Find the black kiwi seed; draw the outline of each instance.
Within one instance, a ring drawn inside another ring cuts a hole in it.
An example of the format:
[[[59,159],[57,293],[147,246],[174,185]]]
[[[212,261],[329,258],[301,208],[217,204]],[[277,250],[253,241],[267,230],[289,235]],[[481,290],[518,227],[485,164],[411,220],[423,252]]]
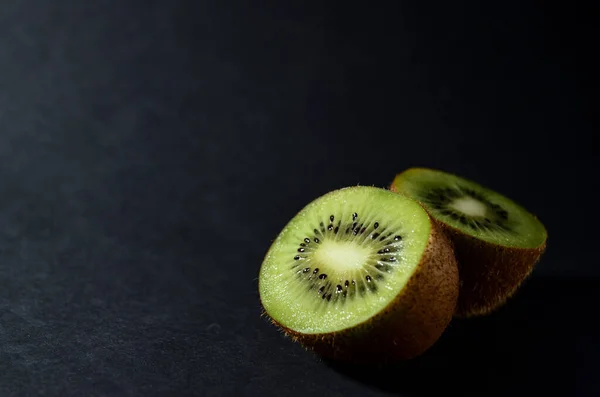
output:
[[[379,238],[379,233],[375,233],[372,235],[372,239],[377,239],[378,236]]]
[[[327,295],[327,300],[330,301],[332,296],[331,292],[330,294]]]
[[[367,230],[365,229],[367,228],[363,227],[360,232],[360,234],[362,234]]]
[[[334,233],[337,234],[339,230],[339,226],[337,226],[336,228],[335,226]]]
[[[301,248],[302,247],[306,247],[306,244],[304,243],[300,243]]]
[[[342,286],[338,284],[336,287],[336,289],[337,293],[341,292],[343,288]]]
[[[352,280],[352,285],[356,285],[356,284],[355,280]]]
[[[312,231],[316,234],[319,234],[319,231],[316,229],[315,229]]]
[[[334,215],[330,215],[330,216],[329,218],[332,223],[334,220]]]
[[[315,243],[319,243],[321,241],[319,239],[315,237],[314,240]]]
[[[327,229],[330,231],[333,230],[333,226],[334,225],[330,224]]]
[[[325,286],[323,286],[319,288],[318,293],[321,294],[324,292],[325,288]]]
[[[310,243],[310,239],[309,238],[305,238],[304,241],[307,245],[308,244]]]
[[[298,248],[297,252],[298,251],[299,252],[303,252],[306,250],[303,248]]]
[[[394,237],[394,241],[399,241],[403,238],[402,237],[398,235]]]
[[[323,274],[325,273],[319,275],[319,279],[323,279],[327,278],[327,274]]]
[[[317,274],[319,272],[319,268],[315,268],[313,272],[313,274]]]
[[[345,282],[345,287],[348,287],[349,286],[349,282],[347,279]]]
[[[379,227],[379,223],[377,222],[375,222],[373,226],[375,230],[376,229]]]
[[[298,260],[301,258],[298,256],[294,256],[293,260],[294,258],[294,260]]]
[[[369,282],[371,282],[372,279],[370,275],[367,275],[366,277],[366,281]]]
[[[358,216],[358,214],[357,213],[353,213],[352,218],[354,222]]]
[[[310,270],[310,268],[308,267],[304,269],[303,270],[304,273],[308,273]]]

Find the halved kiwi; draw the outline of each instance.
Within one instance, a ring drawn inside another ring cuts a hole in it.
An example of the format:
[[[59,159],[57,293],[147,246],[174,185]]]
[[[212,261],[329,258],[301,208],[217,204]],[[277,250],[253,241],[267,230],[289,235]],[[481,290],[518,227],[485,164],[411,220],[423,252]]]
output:
[[[384,189],[358,186],[336,190],[316,199],[305,207],[285,226],[268,251],[260,270],[259,281],[260,298],[265,312],[285,333],[308,348],[328,358],[358,362],[383,361],[413,357],[423,352],[436,341],[452,318],[458,294],[458,269],[450,243],[417,202]]]
[[[461,285],[456,315],[464,317],[485,314],[501,306],[518,288],[531,271],[546,247],[547,233],[541,222],[533,215],[512,200],[474,182],[446,172],[424,168],[411,168],[396,176],[390,188],[394,192],[402,193],[419,201],[438,222],[453,242],[459,268]]]

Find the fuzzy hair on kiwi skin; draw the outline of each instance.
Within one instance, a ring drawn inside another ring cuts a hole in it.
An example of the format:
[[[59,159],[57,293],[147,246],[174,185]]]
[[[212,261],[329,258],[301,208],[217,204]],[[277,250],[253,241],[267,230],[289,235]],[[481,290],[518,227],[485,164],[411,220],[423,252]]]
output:
[[[431,218],[431,230],[427,246],[419,264],[403,289],[394,300],[372,318],[353,327],[332,333],[320,334],[303,334],[287,328],[270,318],[271,322],[275,325],[294,341],[325,358],[356,363],[365,363],[374,362],[381,363],[413,358],[421,354],[435,343],[452,319],[458,296],[459,281],[457,265],[451,243]],[[263,315],[268,316],[263,308]]]
[[[508,299],[512,297],[531,273],[546,247],[546,240],[540,247],[529,249],[505,247],[492,244],[467,235],[448,225],[438,222],[453,243],[459,268],[461,286],[455,316],[465,318],[489,314],[504,305]]]
[[[430,213],[433,222],[437,224],[449,238],[453,246],[458,265],[460,278],[460,288],[455,317],[464,318],[486,315],[498,309],[505,304],[508,299],[514,295],[525,280],[532,272],[536,264],[546,248],[547,239],[539,246],[535,248],[522,248],[501,246],[481,240],[464,233],[458,229],[438,220]],[[391,191],[408,197],[396,187],[395,182],[402,173],[397,175],[390,187]],[[428,211],[427,207],[421,204],[424,209]]]

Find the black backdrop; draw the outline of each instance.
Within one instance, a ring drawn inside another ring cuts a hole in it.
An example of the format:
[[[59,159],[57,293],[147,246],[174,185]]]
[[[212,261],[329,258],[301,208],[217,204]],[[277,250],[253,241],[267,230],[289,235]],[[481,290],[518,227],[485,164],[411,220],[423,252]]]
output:
[[[353,3],[340,1],[290,2],[99,0],[3,0],[0,11],[0,396],[97,396],[354,395],[425,395],[438,393],[589,395],[600,392],[596,379],[599,329],[594,319],[600,299],[594,223],[597,185],[593,118],[597,110],[592,97],[593,18],[587,10],[529,1],[484,6],[451,2],[417,5],[406,2]],[[507,306],[489,318],[454,322],[437,345],[419,359],[388,368],[362,369],[322,362],[285,339],[260,316],[256,279],[264,253],[281,228],[305,204],[329,190],[354,184],[388,186],[395,174],[410,166],[431,166],[470,177],[520,201],[546,224],[550,235],[548,250],[530,280]]]

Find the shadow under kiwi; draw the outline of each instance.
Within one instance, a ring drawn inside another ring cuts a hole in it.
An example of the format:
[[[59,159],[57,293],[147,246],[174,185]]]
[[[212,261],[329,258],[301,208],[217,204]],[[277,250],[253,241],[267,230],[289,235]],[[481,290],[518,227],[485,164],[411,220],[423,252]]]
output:
[[[324,361],[333,369],[355,380],[389,392],[413,396],[434,395],[466,394],[489,395],[516,395],[547,392],[551,395],[575,395],[580,388],[590,388],[596,381],[596,358],[600,352],[597,340],[600,335],[600,323],[594,317],[596,303],[600,303],[600,280],[572,279],[529,279],[505,306],[487,316],[467,319],[454,319],[437,343],[422,355],[414,359],[384,366],[355,365],[331,361]]]

